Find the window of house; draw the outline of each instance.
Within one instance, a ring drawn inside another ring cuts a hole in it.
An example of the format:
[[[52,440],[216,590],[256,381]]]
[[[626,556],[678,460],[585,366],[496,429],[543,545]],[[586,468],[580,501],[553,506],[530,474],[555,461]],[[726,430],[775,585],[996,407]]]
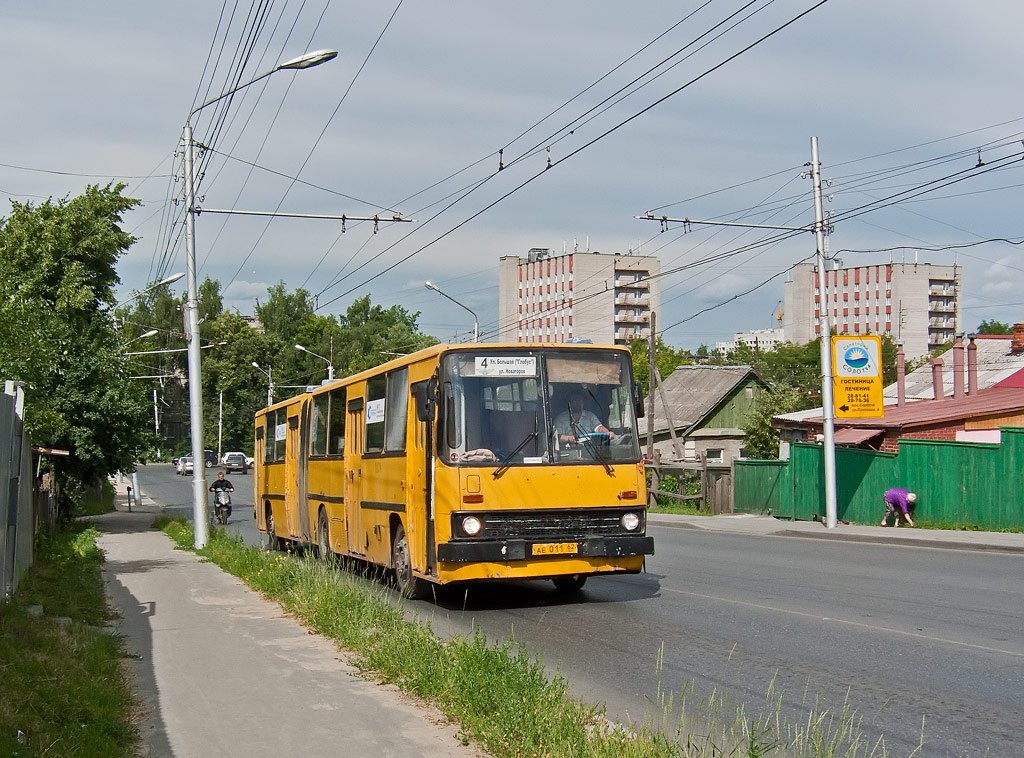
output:
[[[712,449],[710,448],[706,450],[706,458],[708,462],[724,462],[724,449]]]

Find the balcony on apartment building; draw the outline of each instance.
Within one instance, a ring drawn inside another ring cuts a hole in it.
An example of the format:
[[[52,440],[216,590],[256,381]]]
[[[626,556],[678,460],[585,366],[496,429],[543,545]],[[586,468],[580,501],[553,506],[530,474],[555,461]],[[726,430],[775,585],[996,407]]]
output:
[[[624,289],[647,290],[650,288],[650,283],[646,280],[637,281],[633,279],[616,279],[614,282],[615,289]]]
[[[616,313],[614,319],[616,323],[649,323],[650,319],[650,313],[644,313],[640,314],[632,313]]]
[[[943,329],[953,329],[955,325],[954,319],[946,318],[930,318],[928,321],[929,328],[936,329],[934,328]]]
[[[955,304],[950,304],[934,301],[929,301],[929,312],[946,313],[953,313],[957,310]]]
[[[956,288],[954,284],[950,283],[951,284],[932,284],[929,289],[929,293],[932,295],[953,296],[956,294]]]
[[[632,294],[620,294],[615,297],[614,304],[617,306],[629,306],[648,307],[650,300],[648,296],[644,295],[644,296]]]

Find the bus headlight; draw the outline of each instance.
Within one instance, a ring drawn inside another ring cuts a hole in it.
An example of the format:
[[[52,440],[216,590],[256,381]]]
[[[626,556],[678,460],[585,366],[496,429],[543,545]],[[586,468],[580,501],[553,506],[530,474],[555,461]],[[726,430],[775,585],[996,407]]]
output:
[[[462,519],[461,528],[464,534],[471,537],[478,535],[481,531],[483,527],[481,520],[477,517],[473,516],[467,516]]]
[[[627,531],[633,531],[637,530],[640,524],[640,518],[638,514],[633,512],[628,512],[621,517],[620,522],[623,528]]]

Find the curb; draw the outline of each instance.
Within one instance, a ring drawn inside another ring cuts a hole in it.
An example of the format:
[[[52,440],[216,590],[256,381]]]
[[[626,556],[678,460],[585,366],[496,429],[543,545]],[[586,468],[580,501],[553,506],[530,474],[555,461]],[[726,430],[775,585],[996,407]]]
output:
[[[815,534],[793,530],[784,530],[771,533],[771,536],[779,536],[852,542],[872,544],[885,544],[916,547],[994,552],[1013,554],[1024,554],[1024,546],[1002,545],[974,542],[946,540],[934,540],[915,538],[895,537],[854,534],[828,533]]]

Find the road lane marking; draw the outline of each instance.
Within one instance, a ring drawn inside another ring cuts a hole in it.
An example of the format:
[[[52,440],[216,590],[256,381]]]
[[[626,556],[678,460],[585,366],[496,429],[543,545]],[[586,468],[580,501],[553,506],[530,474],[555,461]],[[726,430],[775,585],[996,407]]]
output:
[[[834,622],[875,631],[887,632],[914,638],[1011,656],[1024,658],[1024,652],[1020,652],[958,641],[915,632],[911,632],[887,627],[831,617],[825,617],[810,613],[786,609],[747,601],[737,600],[685,590],[680,590],[662,585],[660,590],[683,595],[688,595],[699,598],[730,603],[762,610],[829,622]]]

